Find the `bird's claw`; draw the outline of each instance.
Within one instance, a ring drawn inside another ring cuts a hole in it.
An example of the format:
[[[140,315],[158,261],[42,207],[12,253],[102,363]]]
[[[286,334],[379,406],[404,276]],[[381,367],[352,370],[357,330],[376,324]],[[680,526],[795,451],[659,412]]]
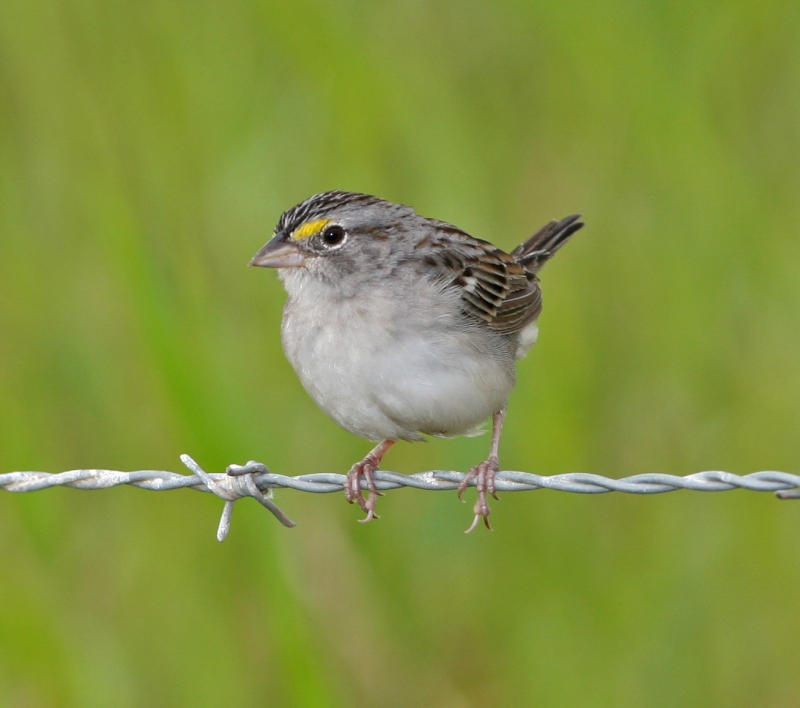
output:
[[[375,484],[374,473],[378,468],[378,461],[368,455],[365,459],[355,464],[347,474],[344,487],[345,497],[349,503],[358,503],[359,507],[367,514],[366,518],[358,520],[361,523],[367,523],[373,519],[381,518],[375,512],[378,496],[383,496]],[[366,498],[362,495],[361,477],[363,473],[368,493]]]
[[[498,459],[492,455],[489,459],[470,469],[458,486],[458,497],[463,502],[463,493],[474,478],[478,496],[473,511],[475,515],[472,523],[465,533],[470,533],[476,528],[481,518],[488,529],[492,530],[488,517],[491,511],[487,498],[487,494],[499,500],[496,491],[495,479],[499,469]]]

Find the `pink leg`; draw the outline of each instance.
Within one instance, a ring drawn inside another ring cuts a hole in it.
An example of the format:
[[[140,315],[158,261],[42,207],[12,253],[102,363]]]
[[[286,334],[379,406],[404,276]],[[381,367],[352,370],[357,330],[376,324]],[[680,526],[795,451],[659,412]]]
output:
[[[473,522],[465,533],[469,533],[474,530],[482,517],[487,528],[491,530],[488,518],[491,511],[487,499],[487,493],[498,499],[495,486],[495,477],[499,469],[498,455],[501,432],[506,410],[505,405],[500,411],[494,414],[492,419],[493,423],[491,448],[489,458],[471,469],[459,485],[458,490],[459,499],[463,501],[463,494],[471,481],[475,478],[478,497],[473,510],[475,515]]]
[[[366,518],[358,521],[365,523],[374,518],[379,518],[375,511],[378,496],[383,496],[375,484],[373,474],[378,468],[383,457],[394,444],[395,440],[385,440],[378,445],[361,461],[355,464],[347,474],[344,489],[346,498],[349,503],[357,502],[363,511],[367,513]],[[367,499],[363,498],[360,478],[363,473],[368,491]]]

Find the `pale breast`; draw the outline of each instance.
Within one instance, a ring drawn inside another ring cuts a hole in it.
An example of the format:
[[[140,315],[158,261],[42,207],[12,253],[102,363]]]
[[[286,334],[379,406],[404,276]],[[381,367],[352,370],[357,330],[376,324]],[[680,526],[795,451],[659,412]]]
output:
[[[307,289],[297,298],[290,298],[285,309],[282,332],[285,352],[310,396],[329,417],[346,430],[368,439],[419,439],[418,433],[447,436],[470,434],[504,405],[513,384],[516,342],[478,327],[472,328],[461,319],[457,308],[441,301],[441,292],[426,294],[424,282],[413,292],[413,302],[405,298],[387,298],[378,293],[367,302],[362,298],[339,301],[333,308],[327,298],[313,296]]]

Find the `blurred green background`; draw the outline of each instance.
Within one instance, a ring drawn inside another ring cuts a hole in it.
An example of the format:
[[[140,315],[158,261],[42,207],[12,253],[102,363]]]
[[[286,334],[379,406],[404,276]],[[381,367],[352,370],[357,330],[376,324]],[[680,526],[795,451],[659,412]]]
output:
[[[719,2],[547,1],[210,2],[5,0],[0,6],[0,471],[88,468],[182,470],[177,455],[188,451],[210,472],[255,457],[283,474],[347,470],[370,446],[339,429],[314,407],[283,357],[278,334],[284,294],[273,273],[245,267],[285,209],[315,192],[338,188],[378,193],[510,249],[548,219],[581,210],[588,225],[545,270],[540,343],[520,366],[501,451],[502,467],[546,474],[583,470],[617,477],[650,471],[684,474],[705,469],[797,471],[800,460],[800,4],[793,0]],[[230,537],[222,546],[213,538],[222,503],[210,495],[119,488],[95,493],[58,489],[23,495],[0,493],[0,706],[610,706],[781,707],[800,704],[796,659],[800,648],[800,505],[753,493],[583,496],[545,492],[503,495],[493,506],[495,531],[463,535],[472,513],[453,493],[392,492],[379,503],[383,519],[365,527],[342,497],[279,491],[276,500],[299,525],[286,530],[252,500],[238,503]],[[390,470],[466,469],[486,455],[486,437],[396,446],[384,464]]]

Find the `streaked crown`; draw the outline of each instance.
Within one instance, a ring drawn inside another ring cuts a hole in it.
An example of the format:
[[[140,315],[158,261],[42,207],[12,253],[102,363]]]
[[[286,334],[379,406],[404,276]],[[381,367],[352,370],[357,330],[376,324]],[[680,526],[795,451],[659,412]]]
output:
[[[381,204],[388,204],[385,200],[366,194],[349,192],[341,190],[334,190],[311,196],[283,213],[276,227],[275,233],[285,233],[295,239],[301,239],[312,235],[320,230],[325,224],[331,214],[345,207],[363,207]]]

